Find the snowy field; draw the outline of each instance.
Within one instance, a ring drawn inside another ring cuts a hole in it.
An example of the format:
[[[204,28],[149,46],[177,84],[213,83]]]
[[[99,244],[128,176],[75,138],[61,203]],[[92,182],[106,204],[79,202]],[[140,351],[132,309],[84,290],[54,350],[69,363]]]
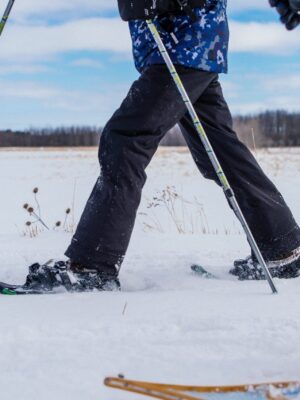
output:
[[[129,251],[120,276],[123,290],[119,293],[66,294],[24,297],[0,296],[1,327],[0,332],[0,389],[6,399],[17,398],[21,400],[59,400],[134,399],[138,396],[112,391],[102,386],[103,377],[123,373],[127,378],[183,384],[229,384],[274,380],[300,380],[300,279],[289,281],[276,281],[281,294],[274,296],[265,282],[238,282],[227,273],[233,259],[248,255],[249,251],[246,241],[219,188],[199,175],[188,153],[183,149],[161,149],[148,169],[148,179]],[[1,209],[0,214],[0,281],[23,282],[26,274],[26,267],[36,261],[43,262],[51,258],[61,258],[71,238],[72,224],[77,221],[98,173],[96,149],[76,150],[0,150]],[[300,224],[300,149],[276,150],[256,152],[263,166],[282,192]],[[28,203],[38,210],[32,191],[35,186],[39,189],[38,197],[42,217],[51,230],[47,231],[38,225],[37,237],[34,224],[26,228],[25,223],[30,219],[22,204]],[[193,263],[201,263],[210,267],[221,279],[207,280],[193,275],[188,267]],[[73,209],[64,225],[65,210],[69,207]],[[63,223],[53,230],[58,219]]]

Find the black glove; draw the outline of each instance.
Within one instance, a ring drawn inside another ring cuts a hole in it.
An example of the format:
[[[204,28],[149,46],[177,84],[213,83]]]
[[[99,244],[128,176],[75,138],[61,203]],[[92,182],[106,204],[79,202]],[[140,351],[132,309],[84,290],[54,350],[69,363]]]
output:
[[[300,0],[269,0],[270,4],[272,7],[276,7],[277,12],[279,13],[281,22],[285,25],[288,30],[292,30],[297,27],[300,23]]]
[[[296,12],[300,12],[300,0],[289,0],[290,5],[291,9],[295,11]]]

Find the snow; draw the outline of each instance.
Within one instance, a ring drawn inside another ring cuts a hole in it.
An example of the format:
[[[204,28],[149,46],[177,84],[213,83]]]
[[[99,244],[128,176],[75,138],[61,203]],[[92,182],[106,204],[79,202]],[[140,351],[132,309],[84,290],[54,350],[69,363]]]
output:
[[[160,149],[148,170],[148,179],[129,251],[120,276],[123,289],[120,293],[61,294],[33,297],[0,297],[1,326],[0,335],[0,387],[6,398],[19,398],[26,400],[129,399],[137,396],[113,391],[102,386],[103,377],[122,373],[128,378],[182,384],[234,384],[265,381],[300,380],[300,309],[299,304],[300,280],[276,281],[280,294],[272,295],[266,282],[238,282],[227,273],[232,261],[249,253],[247,243],[219,188],[199,175],[186,149]],[[52,228],[57,220],[64,220],[64,209],[75,206],[74,218],[77,222],[99,171],[96,149],[60,150],[4,150],[0,151],[1,208],[0,217],[0,281],[22,282],[26,275],[26,266],[36,261],[42,262],[54,257],[61,258],[71,238],[71,233],[60,228],[49,231],[44,230],[33,238],[23,235],[28,217],[22,206],[27,202],[35,206],[32,189],[39,187],[38,197],[43,219]],[[300,209],[299,192],[300,148],[287,150],[277,149],[257,152],[256,156],[283,194],[299,222]],[[193,263],[203,263],[221,278],[217,280],[206,280],[193,275],[189,267]],[[177,194],[174,205],[175,214],[171,217],[162,199],[162,190]]]

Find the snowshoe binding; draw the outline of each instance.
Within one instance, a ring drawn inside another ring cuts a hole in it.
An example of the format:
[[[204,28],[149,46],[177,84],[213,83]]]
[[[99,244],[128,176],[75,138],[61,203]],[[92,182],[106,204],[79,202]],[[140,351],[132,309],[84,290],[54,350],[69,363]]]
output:
[[[271,275],[273,278],[286,279],[296,278],[300,276],[300,247],[294,251],[287,257],[282,258],[275,261],[266,262]],[[266,280],[265,274],[262,268],[255,257],[249,256],[243,260],[236,260],[234,263],[234,267],[229,271],[231,275],[237,276],[239,280]]]
[[[30,266],[26,281],[24,285],[12,285],[0,282],[0,294],[12,295],[31,294],[40,294],[66,292],[112,291],[116,291],[120,290],[120,283],[117,274],[107,274],[97,270],[94,270],[76,267],[74,269],[70,261],[61,261],[55,262],[51,260],[43,265],[37,263]]]

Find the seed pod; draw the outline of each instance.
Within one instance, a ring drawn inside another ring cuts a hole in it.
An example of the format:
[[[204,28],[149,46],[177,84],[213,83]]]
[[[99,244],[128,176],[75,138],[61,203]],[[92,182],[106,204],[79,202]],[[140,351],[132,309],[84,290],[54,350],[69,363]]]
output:
[[[27,221],[26,224],[26,226],[31,226],[31,222],[29,221]]]
[[[67,208],[65,212],[67,213],[65,214],[70,214],[71,210],[70,208]]]
[[[57,227],[61,226],[61,221],[57,221],[55,225]]]
[[[27,210],[30,214],[34,212],[34,208],[32,207],[28,207]]]
[[[35,194],[38,193],[38,189],[39,191],[38,187],[35,187],[33,190],[34,195]]]
[[[27,204],[26,202],[23,206],[24,209],[27,210],[29,206],[28,202]]]

